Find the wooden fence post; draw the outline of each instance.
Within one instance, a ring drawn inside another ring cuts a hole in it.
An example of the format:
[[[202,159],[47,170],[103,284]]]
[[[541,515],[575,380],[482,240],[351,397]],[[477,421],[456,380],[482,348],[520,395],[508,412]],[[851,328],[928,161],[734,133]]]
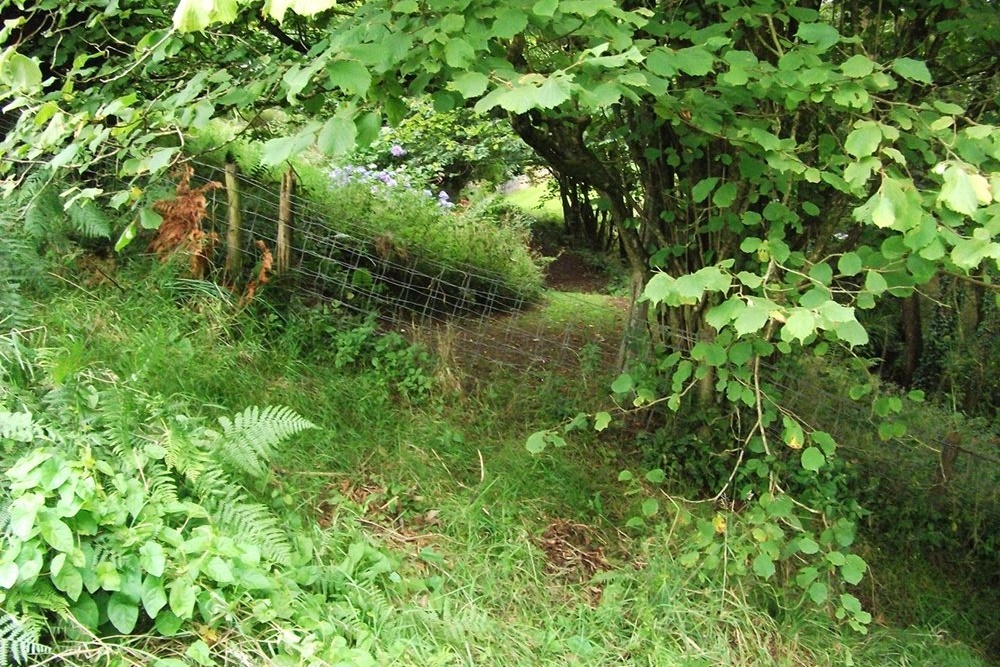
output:
[[[291,248],[293,241],[293,219],[292,198],[294,187],[294,173],[290,168],[282,177],[279,208],[278,225],[276,239],[276,274],[283,274],[288,270],[291,264]]]
[[[225,181],[228,200],[228,223],[226,239],[226,252],[225,271],[227,278],[231,281],[236,281],[242,268],[242,219],[237,174],[237,164],[228,162],[225,166]]]

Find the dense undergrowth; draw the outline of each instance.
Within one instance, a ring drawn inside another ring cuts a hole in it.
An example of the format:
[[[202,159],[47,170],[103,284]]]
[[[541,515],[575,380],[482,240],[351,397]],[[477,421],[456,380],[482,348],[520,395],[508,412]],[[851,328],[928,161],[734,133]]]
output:
[[[983,664],[973,651],[930,628],[904,631],[876,626],[864,637],[840,627],[816,608],[797,604],[767,584],[706,577],[684,564],[689,539],[713,509],[664,503],[660,522],[630,536],[618,531],[643,496],[624,495],[617,473],[625,464],[620,443],[590,435],[538,458],[524,452],[525,434],[561,418],[568,394],[577,400],[584,385],[598,401],[607,378],[505,374],[444,389],[428,354],[364,321],[330,328],[343,313],[316,310],[278,315],[262,298],[240,312],[224,293],[178,276],[170,264],[149,275],[144,262],[87,288],[55,287],[40,302],[26,296],[17,325],[2,337],[0,446],[8,511],[0,567],[6,599],[0,629],[14,650],[3,658],[107,665],[364,664],[433,665],[790,665]],[[286,406],[278,416],[247,411],[248,406]],[[236,427],[270,423],[269,435]],[[253,540],[267,530],[269,551]]]
[[[188,149],[198,157],[200,177],[221,180],[221,166],[230,159],[255,181],[249,197],[243,197],[249,229],[271,239],[278,220],[278,189],[284,170],[294,169],[300,205],[295,225],[306,232],[298,238],[298,253],[304,272],[321,274],[330,286],[336,285],[339,272],[344,286],[367,287],[367,293],[377,294],[410,286],[414,293],[408,297],[415,301],[440,291],[442,303],[434,307],[460,312],[469,311],[509,310],[537,300],[542,284],[542,273],[528,246],[530,220],[492,194],[481,192],[472,203],[451,202],[445,192],[402,170],[375,169],[374,165],[333,165],[307,153],[282,167],[261,166],[263,143],[234,138],[232,127],[216,123],[191,140]],[[330,239],[336,239],[334,248],[329,247]],[[344,298],[340,292],[329,297]]]

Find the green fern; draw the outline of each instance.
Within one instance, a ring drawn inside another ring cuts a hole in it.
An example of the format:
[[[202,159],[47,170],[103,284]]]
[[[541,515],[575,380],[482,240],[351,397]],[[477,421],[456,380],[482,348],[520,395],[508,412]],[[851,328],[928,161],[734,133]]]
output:
[[[235,493],[227,497],[221,498],[205,503],[214,520],[219,527],[240,537],[240,539],[256,546],[264,557],[279,565],[288,566],[292,563],[293,550],[287,536],[285,527],[269,508],[261,504],[246,501],[241,493]]]
[[[266,476],[267,466],[273,454],[273,447],[289,437],[316,426],[287,407],[281,406],[269,406],[262,409],[252,406],[236,416],[232,421],[225,417],[219,418],[225,437],[219,441],[218,455],[229,465],[249,475],[258,478]]]
[[[19,199],[23,204],[23,229],[35,242],[40,242],[65,232],[66,215],[52,178],[47,172],[39,171],[34,174],[22,185]]]
[[[86,238],[107,238],[111,236],[112,223],[104,212],[92,202],[88,201],[84,202],[73,202],[65,211],[72,232]]]
[[[40,654],[50,653],[50,649],[39,642],[38,631],[30,625],[7,613],[0,611],[0,667],[6,667],[13,664],[19,665],[28,664],[31,658]]]
[[[175,505],[178,501],[178,492],[176,480],[168,468],[156,461],[150,461],[145,471],[146,486],[149,491],[149,503],[164,505]]]
[[[67,183],[53,178],[49,171],[38,171],[26,180],[19,190],[18,200],[23,206],[22,218],[24,231],[37,242],[47,242],[59,237],[76,236],[87,238],[106,238],[110,236],[113,225],[105,213],[91,201],[77,200],[65,206],[60,193]]]
[[[164,461],[168,467],[184,476],[189,481],[195,484],[205,470],[211,468],[213,464],[207,452],[194,441],[187,432],[180,428],[170,426],[166,431],[166,436],[162,443],[165,450]]]
[[[219,419],[223,430],[221,434],[204,428],[194,433],[186,431],[183,422],[167,429],[162,445],[165,449],[164,462],[168,469],[179,473],[192,485],[194,493],[204,505],[214,523],[258,547],[264,556],[277,564],[290,564],[293,552],[283,525],[266,506],[249,501],[245,490],[227,469],[257,479],[266,477],[273,447],[289,437],[315,426],[288,407],[250,407],[230,420],[224,417]]]

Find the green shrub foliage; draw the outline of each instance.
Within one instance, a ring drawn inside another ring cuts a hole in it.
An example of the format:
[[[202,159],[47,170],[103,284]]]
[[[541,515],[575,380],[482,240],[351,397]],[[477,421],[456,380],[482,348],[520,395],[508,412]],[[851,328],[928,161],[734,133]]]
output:
[[[370,634],[364,617],[350,614],[353,602],[336,612],[344,622],[325,620],[324,610],[337,609],[334,600],[346,595],[336,582],[352,576],[375,578],[394,569],[385,556],[362,543],[351,547],[352,559],[333,568],[318,561],[308,533],[296,533],[267,505],[257,500],[268,485],[273,450],[289,439],[316,426],[285,407],[251,407],[231,417],[220,417],[217,426],[172,410],[161,397],[141,393],[107,372],[93,370],[55,382],[37,357],[32,364],[32,382],[1,377],[0,407],[13,408],[0,411],[0,575],[0,665],[23,660],[69,639],[145,634],[154,640],[183,636],[197,628],[201,636],[234,627],[242,638],[254,637],[278,665],[374,664],[362,640]],[[212,652],[228,651],[223,641],[211,648],[203,641],[183,640],[188,653],[210,661]],[[41,641],[35,626],[48,628]]]

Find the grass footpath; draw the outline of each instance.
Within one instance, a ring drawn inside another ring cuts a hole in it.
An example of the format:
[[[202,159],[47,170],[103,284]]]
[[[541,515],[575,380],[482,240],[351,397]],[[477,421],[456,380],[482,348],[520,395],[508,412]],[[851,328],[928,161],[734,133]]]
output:
[[[677,561],[676,525],[670,520],[636,538],[617,531],[617,518],[629,512],[617,480],[622,455],[619,444],[582,434],[565,447],[534,457],[523,448],[526,435],[559,422],[570,400],[582,400],[579,379],[498,371],[488,382],[460,383],[446,393],[436,385],[417,399],[403,399],[377,353],[338,368],[336,338],[317,325],[317,315],[288,320],[273,319],[264,303],[238,315],[225,299],[165,274],[154,278],[118,275],[118,285],[60,291],[38,306],[32,339],[49,366],[64,377],[102,367],[191,414],[211,418],[253,405],[287,405],[321,427],[296,438],[275,460],[267,499],[298,531],[322,531],[332,553],[348,554],[352,544],[364,542],[386,556],[392,568],[372,578],[347,581],[365,594],[353,597],[364,626],[351,635],[370,650],[380,665],[446,666],[643,665],[659,667],[893,665],[984,666],[971,649],[933,633],[874,627],[866,637],[839,628],[822,614],[806,609],[769,609],[767,590],[742,590],[697,580]],[[569,315],[562,299],[552,299],[552,314],[562,321]],[[586,385],[599,401],[604,379],[594,376]],[[260,655],[252,664],[270,664]]]

